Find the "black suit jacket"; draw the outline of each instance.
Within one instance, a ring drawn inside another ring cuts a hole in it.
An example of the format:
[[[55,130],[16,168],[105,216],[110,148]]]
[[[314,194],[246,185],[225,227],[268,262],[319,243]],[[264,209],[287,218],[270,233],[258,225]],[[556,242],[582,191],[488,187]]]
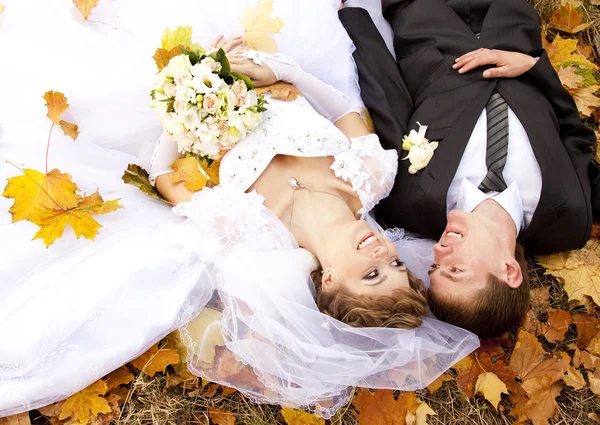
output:
[[[354,54],[358,69],[363,100],[370,112],[383,146],[401,151],[402,137],[417,126],[416,121],[429,126],[426,137],[441,142],[428,166],[415,175],[408,174],[408,161],[401,161],[394,187],[390,196],[378,205],[375,211],[386,225],[403,227],[435,239],[439,238],[446,225],[446,196],[476,122],[492,92],[496,90],[503,96],[526,130],[542,174],[542,188],[540,200],[530,224],[518,237],[530,253],[547,253],[579,248],[589,239],[592,223],[591,189],[588,171],[592,158],[592,148],[596,141],[594,133],[581,122],[577,108],[571,96],[562,86],[541,45],[539,17],[533,8],[523,0],[437,0],[383,0],[383,11],[395,34],[394,43],[397,61],[393,59],[367,12],[357,8],[348,8],[340,10],[340,18],[357,48]],[[537,64],[522,77],[507,79],[484,79],[482,67],[462,75],[451,68],[458,56],[481,47],[526,53],[539,57]],[[474,33],[479,29],[481,34],[479,39]]]

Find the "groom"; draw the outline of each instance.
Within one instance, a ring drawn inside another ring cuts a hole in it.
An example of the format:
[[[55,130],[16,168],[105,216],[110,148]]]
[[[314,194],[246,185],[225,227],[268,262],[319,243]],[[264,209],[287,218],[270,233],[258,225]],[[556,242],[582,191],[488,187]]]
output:
[[[395,62],[366,11],[357,7],[340,10],[340,18],[357,48],[354,55],[358,67],[362,97],[371,114],[383,146],[401,151],[402,139],[412,129],[418,130],[417,122],[428,127],[425,137],[440,143],[429,164],[417,174],[408,174],[408,161],[401,161],[395,184],[390,196],[379,204],[378,216],[387,226],[399,226],[439,240],[434,249],[434,263],[431,268],[430,309],[440,319],[468,329],[483,337],[495,336],[520,323],[527,309],[529,300],[529,282],[521,244],[532,254],[545,254],[583,247],[589,237],[592,224],[592,189],[589,178],[596,170],[591,163],[596,136],[581,121],[574,100],[562,86],[541,44],[539,16],[525,0],[383,0],[383,14],[394,31]],[[594,191],[594,207],[599,195]]]

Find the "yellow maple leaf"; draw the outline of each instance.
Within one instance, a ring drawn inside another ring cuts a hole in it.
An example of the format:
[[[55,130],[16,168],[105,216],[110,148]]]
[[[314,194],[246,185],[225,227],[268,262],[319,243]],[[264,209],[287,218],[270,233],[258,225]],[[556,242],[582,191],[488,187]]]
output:
[[[213,186],[219,184],[218,177],[219,162],[217,161],[213,162],[209,168],[206,160],[202,160],[202,167],[197,158],[190,156],[191,157],[181,158],[177,160],[170,166],[175,172],[168,175],[171,182],[175,183],[184,182],[185,187],[192,191],[198,191],[205,187],[209,181],[210,181]]]
[[[591,22],[586,23],[582,23],[583,18],[583,14],[578,11],[576,7],[573,7],[570,3],[554,11],[550,21],[550,26],[559,30],[571,33],[573,34],[581,31],[591,25]]]
[[[30,169],[23,169],[24,175],[10,178],[8,179],[8,183],[2,195],[7,198],[14,198],[14,203],[9,211],[12,215],[12,223],[24,220],[30,220],[36,209],[45,208],[57,208],[68,209],[77,206],[81,198],[76,192],[78,189],[75,183],[73,183],[69,174],[63,174],[57,168],[46,174]]]
[[[97,5],[99,0],[72,0],[74,4],[84,18],[84,19],[88,20],[87,19],[91,13],[91,12]]]
[[[179,46],[189,47],[192,43],[192,36],[193,32],[191,26],[186,26],[182,27],[180,26],[173,31],[167,27],[163,33],[161,40],[162,49],[169,51]]]
[[[563,381],[569,386],[573,387],[575,389],[583,389],[586,385],[585,379],[580,371],[571,366],[569,366],[564,377],[563,376]]]
[[[98,233],[98,229],[102,226],[93,218],[91,214],[107,214],[123,207],[117,203],[119,199],[104,202],[97,190],[94,194],[84,197],[76,207],[68,209],[46,208],[36,209],[29,220],[41,227],[34,237],[34,239],[42,239],[46,246],[48,247],[61,237],[67,224],[72,227],[78,240],[82,235],[88,239],[94,239]]]
[[[265,93],[271,93],[271,97],[274,99],[286,101],[291,101],[296,100],[298,96],[302,96],[302,94],[297,88],[290,84],[282,81],[279,81],[271,85],[255,88],[256,92],[259,96]]]
[[[107,386],[107,392],[122,385],[130,384],[129,383],[134,380],[134,376],[129,370],[126,366],[122,366],[103,378]]]
[[[419,405],[416,410],[415,415],[415,425],[427,425],[427,416],[436,416],[436,412],[432,410],[430,406],[426,402],[422,401]]]
[[[46,101],[46,105],[48,110],[47,115],[54,123],[59,125],[65,134],[69,136],[74,140],[76,139],[79,133],[77,125],[61,120],[61,116],[69,107],[67,99],[62,92],[56,92],[51,90],[45,93],[43,97]]]
[[[558,75],[561,82],[564,87],[568,89],[578,89],[582,84],[584,80],[583,76],[576,74],[577,68],[576,66],[571,66],[567,67],[561,68],[558,71]]]
[[[590,240],[584,248],[563,253],[538,257],[538,261],[542,266],[546,268],[545,274],[549,274],[561,278],[564,282],[564,288],[568,295],[570,300],[582,300],[584,295],[590,296],[596,304],[600,304],[600,256],[598,255],[599,243],[597,240]]]
[[[221,409],[213,407],[209,407],[208,414],[211,421],[216,425],[234,425],[236,421],[236,417],[233,413],[226,410]]]
[[[61,421],[69,417],[74,421],[83,424],[87,424],[92,415],[97,415],[101,413],[110,413],[111,409],[107,400],[103,397],[107,391],[107,386],[104,381],[99,380],[68,398],[62,406],[60,410],[61,412],[59,418]]]
[[[135,367],[152,378],[157,372],[164,372],[167,366],[177,364],[181,361],[176,349],[159,349],[157,344],[136,359],[130,362]]]
[[[582,88],[572,93],[572,95],[576,103],[581,116],[583,117],[587,117],[591,116],[595,109],[600,106],[600,98],[594,95],[600,88],[600,86],[596,85],[593,85],[589,87]]]
[[[575,65],[581,68],[588,69],[592,71],[598,70],[598,66],[591,62],[581,54],[575,53],[578,46],[578,39],[565,39],[558,35],[557,34],[552,43],[547,43],[545,40],[545,35],[542,35],[544,47],[546,50],[550,61],[556,70],[557,69],[562,66],[570,66]]]
[[[216,354],[216,347],[226,345],[221,331],[220,320],[223,314],[216,310],[209,308],[204,308],[193,320],[188,323],[187,327],[187,331],[192,340],[197,342],[193,349],[193,354],[197,361],[207,364],[213,364]]]
[[[249,48],[261,51],[267,53],[274,53],[278,51],[276,43],[274,39],[270,37],[270,34],[279,33],[284,23],[278,18],[273,18],[269,17],[273,10],[273,2],[266,0],[260,0],[253,10],[247,5],[243,11],[240,20],[244,28],[244,41]]]
[[[26,412],[14,415],[0,418],[0,425],[31,425],[30,417],[29,416],[29,412]],[[1,8],[0,11],[1,14]]]
[[[285,408],[280,411],[285,421],[289,425],[325,425],[325,420],[311,413],[304,411]]]
[[[480,374],[477,380],[475,388],[475,393],[481,393],[492,405],[497,410],[498,405],[501,400],[501,394],[509,394],[506,384],[498,378],[496,374],[492,372],[486,372],[481,374]]]

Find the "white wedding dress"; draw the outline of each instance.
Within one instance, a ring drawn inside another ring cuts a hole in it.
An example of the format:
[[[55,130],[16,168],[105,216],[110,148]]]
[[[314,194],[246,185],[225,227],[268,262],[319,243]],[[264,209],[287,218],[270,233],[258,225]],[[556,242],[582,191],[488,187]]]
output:
[[[98,109],[102,119],[94,120],[92,111],[114,102],[114,75],[98,74],[94,96],[77,98],[77,88],[89,89],[89,76],[77,78],[71,88],[49,87],[66,91],[83,134],[76,142],[66,141],[54,130],[49,166],[71,174],[81,190],[91,193],[97,188],[105,199],[119,198],[124,208],[96,219],[104,226],[94,241],[76,239],[70,230],[47,250],[39,240],[31,241],[36,227],[26,221],[12,224],[8,210],[13,201],[0,198],[0,416],[10,415],[62,400],[139,355],[174,329],[180,329],[188,351],[188,368],[209,380],[237,388],[255,401],[309,409],[328,419],[350,399],[354,386],[414,390],[425,386],[479,345],[471,333],[428,317],[419,329],[353,328],[320,313],[315,305],[313,285],[307,273],[315,267],[313,255],[298,247],[291,233],[265,206],[259,193],[245,193],[275,155],[333,156],[335,175],[351,184],[361,199],[365,218],[376,203],[389,193],[397,168],[397,152],[382,150],[375,135],[349,141],[338,129],[314,111],[303,97],[288,103],[271,100],[262,125],[227,154],[220,169],[221,186],[196,193],[191,201],[171,208],[122,183],[120,177],[129,162],[148,166],[144,156],[130,155],[148,139],[148,131],[158,128],[133,108],[146,109],[146,102],[132,103],[130,115]],[[1,103],[0,157],[43,171],[48,122],[36,108],[22,109]],[[356,75],[351,63],[344,69],[351,46],[333,21],[319,36],[322,40],[337,38],[342,48],[318,50],[301,66],[337,87],[359,105],[355,90]],[[399,248],[401,259],[422,276],[430,242],[407,237],[397,228],[387,233]],[[239,369],[252,371],[256,379],[249,379],[247,373],[223,373],[216,364],[214,335],[215,326],[228,353],[239,362]],[[131,60],[130,84],[120,83],[123,93],[131,92],[133,100],[144,98],[133,88],[150,64]],[[0,38],[0,55],[11,52],[15,40],[24,35],[8,20]],[[275,0],[275,9],[283,16],[306,17],[308,4]],[[291,20],[286,23],[294,31],[277,40],[289,55],[298,57],[292,41],[299,27]],[[101,46],[96,32],[72,41],[79,43],[88,36],[95,42],[93,57],[108,55],[114,39]],[[335,19],[335,4],[311,0],[319,18]],[[20,172],[3,160],[0,164],[0,191],[8,178]],[[318,71],[324,57],[341,66],[332,72]],[[205,16],[220,16],[220,8],[187,4],[191,8],[204,8]],[[8,73],[17,81],[37,86],[39,80],[26,80],[15,68]],[[14,84],[1,81],[0,91],[14,93]],[[16,105],[29,99],[29,87],[15,99]],[[164,160],[162,147],[153,158],[154,166]],[[78,64],[94,74],[94,63]],[[56,80],[42,76],[38,78],[50,85]],[[158,145],[172,142],[163,136]],[[159,9],[149,19],[159,20]],[[19,2],[7,3],[18,11]],[[83,122],[96,131],[86,132]],[[67,22],[61,34],[67,39]],[[117,16],[127,16],[127,6]]]

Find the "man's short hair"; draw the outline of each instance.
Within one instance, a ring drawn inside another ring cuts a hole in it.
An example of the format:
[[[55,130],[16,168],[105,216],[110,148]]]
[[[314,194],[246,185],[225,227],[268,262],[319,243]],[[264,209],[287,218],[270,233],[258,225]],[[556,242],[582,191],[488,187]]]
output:
[[[530,284],[527,265],[521,244],[517,244],[515,251],[515,258],[521,268],[523,280],[520,286],[516,288],[512,288],[496,276],[490,273],[486,287],[478,291],[471,300],[467,300],[447,294],[436,293],[430,289],[428,293],[428,299],[430,310],[438,319],[468,330],[483,338],[496,337],[516,326],[520,325],[529,306],[530,290]]]

